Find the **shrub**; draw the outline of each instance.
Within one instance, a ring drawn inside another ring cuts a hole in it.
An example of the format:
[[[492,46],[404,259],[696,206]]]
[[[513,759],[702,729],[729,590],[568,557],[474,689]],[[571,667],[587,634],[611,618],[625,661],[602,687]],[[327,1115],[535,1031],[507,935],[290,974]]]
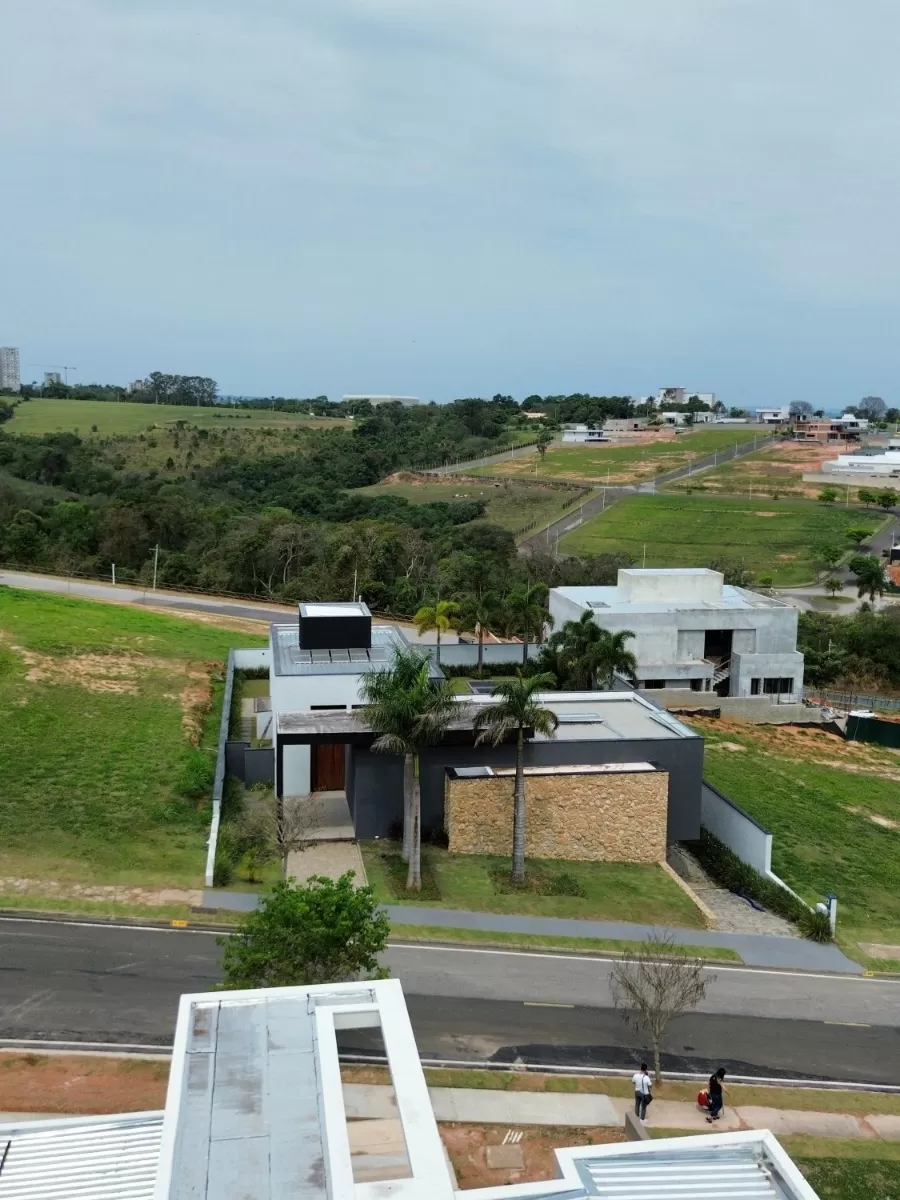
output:
[[[805,937],[815,942],[823,943],[832,941],[832,934],[830,920],[827,914],[817,911],[806,910],[800,916],[797,922],[798,927]]]
[[[563,871],[551,877],[548,890],[551,895],[587,898],[587,890],[582,882],[573,872]]]

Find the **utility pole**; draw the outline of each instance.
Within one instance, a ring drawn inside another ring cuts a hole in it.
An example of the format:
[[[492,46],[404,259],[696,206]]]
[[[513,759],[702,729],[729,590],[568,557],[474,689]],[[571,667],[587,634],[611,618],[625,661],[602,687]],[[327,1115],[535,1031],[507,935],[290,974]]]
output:
[[[116,582],[115,575],[115,565],[113,562],[111,565],[112,579],[112,583],[114,587]]]
[[[154,548],[154,556],[153,577],[152,590],[156,591],[157,581],[158,558],[160,547],[158,542]]]
[[[358,568],[354,568],[353,586],[351,600],[356,601],[358,575]]]
[[[646,566],[646,542],[643,545],[643,560],[642,565],[645,570]]]

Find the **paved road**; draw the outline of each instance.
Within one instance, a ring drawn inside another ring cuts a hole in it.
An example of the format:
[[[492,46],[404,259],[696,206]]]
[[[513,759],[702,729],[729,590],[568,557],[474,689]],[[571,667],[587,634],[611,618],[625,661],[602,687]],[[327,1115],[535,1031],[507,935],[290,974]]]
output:
[[[631,1060],[632,1040],[611,1008],[608,961],[563,956],[417,946],[393,946],[385,958],[393,974],[403,981],[423,1056],[469,1060],[556,1062],[567,1064],[620,1066]],[[178,997],[182,992],[212,989],[219,980],[219,951],[214,934],[15,919],[0,919],[0,1038],[167,1045],[171,1040]],[[896,1024],[900,983],[844,977],[794,975],[717,967],[701,1012],[680,1020],[670,1045],[677,1061],[706,1065],[719,1057],[749,1073],[808,1075],[893,1083],[900,1042]]]

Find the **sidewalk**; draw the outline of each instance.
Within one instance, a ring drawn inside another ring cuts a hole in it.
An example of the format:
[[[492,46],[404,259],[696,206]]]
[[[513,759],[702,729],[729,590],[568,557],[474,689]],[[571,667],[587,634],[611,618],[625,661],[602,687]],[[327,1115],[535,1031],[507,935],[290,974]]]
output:
[[[485,913],[420,906],[384,906],[393,925],[415,925],[511,934],[532,934],[573,938],[641,941],[652,932],[671,933],[679,944],[731,948],[748,966],[855,975],[863,975],[863,967],[849,959],[835,944],[819,944],[800,937],[732,933],[697,929],[663,928],[628,922],[596,921]],[[252,911],[258,904],[257,894],[206,889],[203,894],[203,907],[241,912]]]
[[[498,1089],[430,1088],[429,1092],[437,1121],[485,1124],[585,1127],[604,1126],[621,1127],[626,1112],[634,1109],[632,1100],[599,1094],[515,1092]],[[777,1135],[804,1134],[823,1137],[895,1140],[900,1139],[900,1115],[827,1113],[753,1106],[727,1107],[721,1119],[711,1127],[702,1111],[692,1104],[678,1101],[655,1100],[648,1111],[646,1127],[704,1132],[714,1128],[717,1132],[747,1129],[768,1129]],[[389,1119],[398,1117],[393,1089],[386,1085],[344,1084],[344,1100],[348,1118]]]

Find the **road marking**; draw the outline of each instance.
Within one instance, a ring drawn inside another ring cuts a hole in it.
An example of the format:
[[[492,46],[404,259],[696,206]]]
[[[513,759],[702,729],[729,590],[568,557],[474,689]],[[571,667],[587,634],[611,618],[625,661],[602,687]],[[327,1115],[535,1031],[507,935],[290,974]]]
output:
[[[394,942],[389,944],[390,949],[472,954],[521,957],[529,959],[547,959],[558,962],[592,962],[613,963],[621,960],[617,958],[587,955],[570,955],[542,952],[493,949],[471,947]],[[873,984],[885,984],[896,987],[900,986],[900,980],[868,978],[864,976],[838,973],[821,973],[792,970],[729,966],[715,964],[702,968],[715,975],[721,973],[741,973],[762,976],[768,975],[784,978],[797,978]]]
[[[159,926],[146,926],[101,922],[58,920],[51,918],[33,918],[2,916],[0,922],[6,923],[20,923],[46,925],[62,927],[89,928],[126,930],[131,932],[176,933],[187,932],[193,934],[205,934],[209,936],[229,935],[230,931],[225,928],[218,930],[203,929],[189,926],[186,931],[173,929],[169,925]]]
[[[871,1024],[865,1023],[846,1021],[829,1021],[827,1020],[822,1023],[827,1025],[851,1027],[856,1028],[872,1028]]]
[[[574,1009],[576,1005],[565,1003],[541,1002],[523,1002],[524,1006],[557,1008],[568,1009]]]

